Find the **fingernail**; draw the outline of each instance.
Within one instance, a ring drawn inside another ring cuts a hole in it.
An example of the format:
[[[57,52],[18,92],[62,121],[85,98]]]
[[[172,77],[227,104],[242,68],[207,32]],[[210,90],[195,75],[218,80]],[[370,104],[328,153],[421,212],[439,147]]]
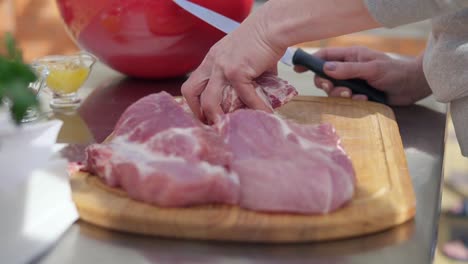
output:
[[[338,65],[334,62],[326,62],[324,68],[325,66],[325,70],[332,71],[336,70],[337,66]]]
[[[350,97],[351,95],[349,91],[344,91],[340,93],[340,96],[343,97]]]
[[[322,89],[326,92],[329,92],[330,91],[330,87],[328,83],[325,82],[321,83],[321,85]]]

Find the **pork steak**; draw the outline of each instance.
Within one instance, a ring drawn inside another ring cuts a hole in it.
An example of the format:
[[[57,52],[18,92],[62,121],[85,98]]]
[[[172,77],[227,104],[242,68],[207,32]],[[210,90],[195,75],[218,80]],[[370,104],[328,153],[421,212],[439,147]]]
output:
[[[112,136],[106,143],[90,145],[86,150],[87,157],[85,170],[102,177],[110,186],[120,186],[134,199],[151,203],[161,206],[185,206],[214,203],[238,204],[239,195],[239,182],[236,174],[228,170],[232,158],[232,154],[223,141],[212,128],[203,125],[182,109],[178,103],[168,94],[164,92],[142,98],[126,110],[118,121]]]
[[[309,214],[322,214],[331,212],[342,206],[353,197],[355,185],[355,175],[351,161],[342,147],[339,137],[331,124],[305,125],[281,119],[277,115],[255,110],[235,108],[235,111],[224,115],[221,121],[211,126],[204,125],[190,114],[185,106],[164,92],[143,97],[124,112],[117,124],[110,140],[102,144],[95,144],[87,148],[86,170],[103,178],[110,186],[120,186],[134,199],[162,206],[176,207],[215,203],[236,204],[243,208],[258,211]],[[284,91],[280,93],[283,99],[292,93]]]
[[[351,161],[341,146],[339,138],[331,124],[311,125],[300,125],[260,111],[248,110],[241,109],[225,117],[216,127],[229,146],[234,156],[231,169],[238,174],[241,186],[240,203],[242,207],[259,211],[306,213],[327,213],[335,210],[351,199],[354,193],[355,177]]]

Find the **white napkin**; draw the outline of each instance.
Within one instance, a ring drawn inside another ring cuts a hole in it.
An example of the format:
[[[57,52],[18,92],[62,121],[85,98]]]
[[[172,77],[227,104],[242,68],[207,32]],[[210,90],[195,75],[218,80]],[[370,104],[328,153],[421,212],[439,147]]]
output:
[[[0,109],[0,213],[0,259],[6,263],[23,263],[28,262],[37,257],[50,247],[78,218],[77,210],[71,198],[71,191],[67,172],[68,164],[66,160],[59,157],[57,153],[61,146],[54,144],[63,122],[58,120],[25,124],[17,126],[12,122],[7,112]]]

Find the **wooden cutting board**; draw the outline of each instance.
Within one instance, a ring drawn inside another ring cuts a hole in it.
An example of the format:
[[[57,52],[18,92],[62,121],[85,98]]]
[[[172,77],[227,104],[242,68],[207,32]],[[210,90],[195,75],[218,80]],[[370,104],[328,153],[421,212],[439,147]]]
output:
[[[160,208],[129,199],[123,191],[107,187],[97,177],[84,173],[75,173],[71,180],[73,199],[76,204],[82,220],[110,229],[142,234],[191,239],[263,242],[291,242],[320,241],[358,236],[388,229],[413,218],[415,214],[415,198],[399,131],[392,110],[384,105],[367,102],[359,102],[343,99],[307,97],[297,97],[279,111],[282,116],[303,123],[332,122],[341,138],[343,146],[350,156],[357,174],[357,187],[354,199],[344,207],[328,215],[304,215],[259,213],[230,206],[214,205],[185,208]]]

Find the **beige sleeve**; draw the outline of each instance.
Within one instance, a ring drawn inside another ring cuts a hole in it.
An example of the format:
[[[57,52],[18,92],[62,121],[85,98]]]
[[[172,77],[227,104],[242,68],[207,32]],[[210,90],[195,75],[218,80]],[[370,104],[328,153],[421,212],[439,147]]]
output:
[[[372,16],[384,27],[391,28],[424,20],[440,15],[456,11],[468,7],[468,0],[363,0]]]
[[[468,157],[468,97],[463,97],[463,98],[455,100],[450,103],[450,110],[452,119],[454,126],[457,139],[459,143],[460,149],[463,156]]]

